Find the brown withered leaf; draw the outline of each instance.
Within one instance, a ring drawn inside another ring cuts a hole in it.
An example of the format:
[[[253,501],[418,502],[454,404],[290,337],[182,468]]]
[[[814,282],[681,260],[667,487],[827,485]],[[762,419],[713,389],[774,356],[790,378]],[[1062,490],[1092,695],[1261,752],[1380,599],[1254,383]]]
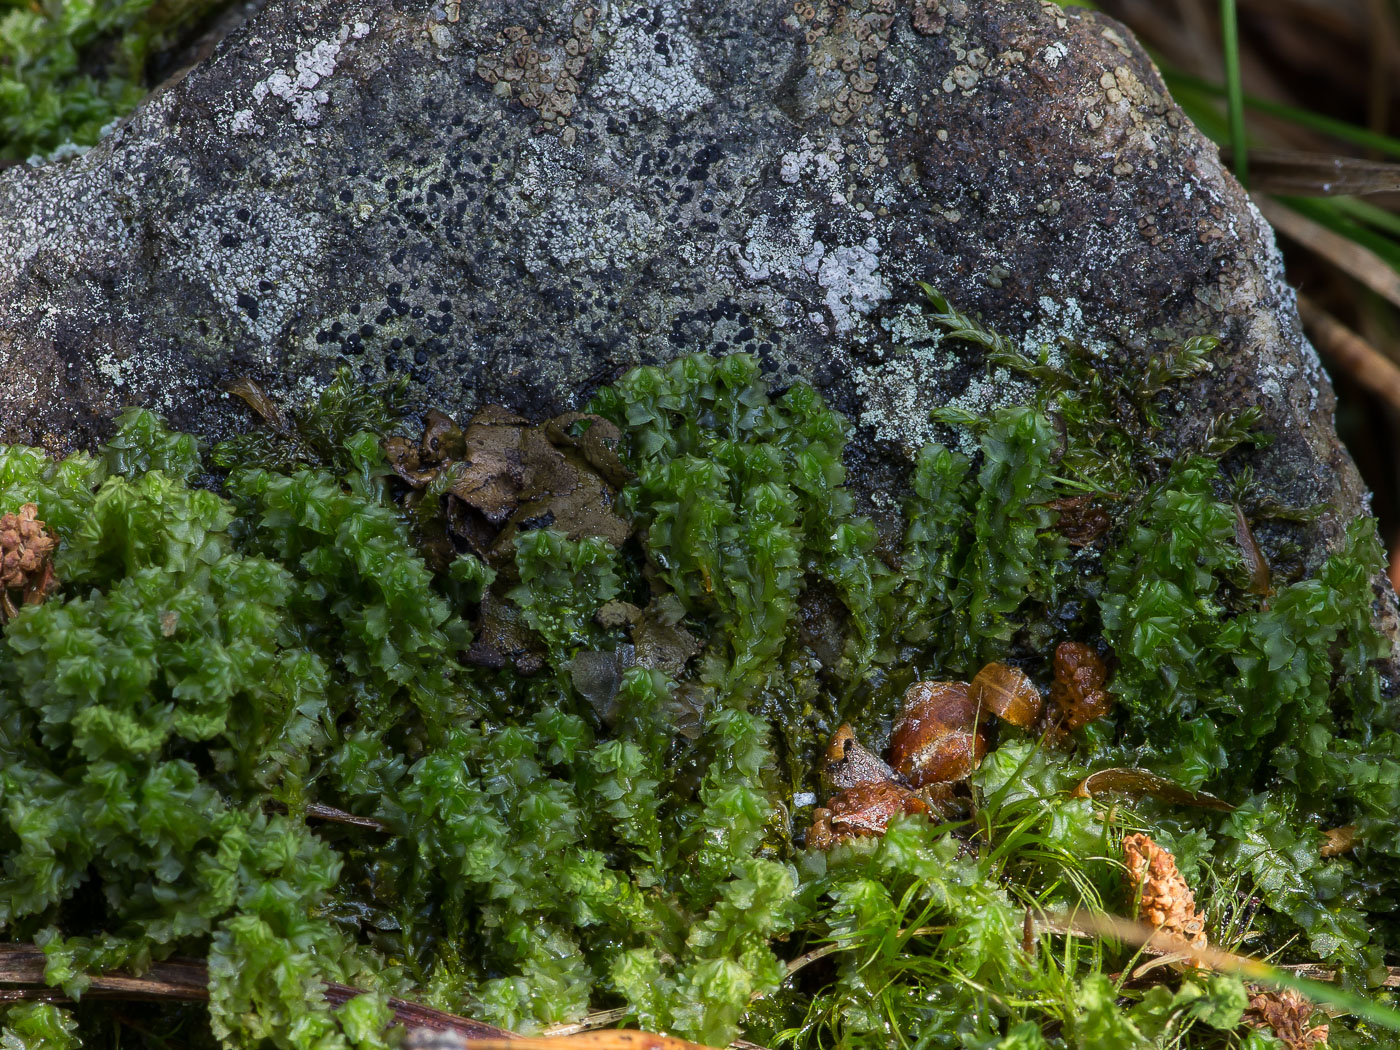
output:
[[[240,398],[272,429],[279,434],[286,435],[291,429],[284,411],[263,389],[257,382],[250,377],[244,376],[227,384],[225,388],[227,392]]]
[[[902,780],[888,764],[861,745],[850,724],[843,724],[835,732],[824,755],[821,773],[824,787],[830,792],[836,793],[862,783]]]
[[[427,520],[439,512],[436,503],[445,495],[445,531],[499,569],[513,564],[515,536],[522,530],[553,527],[575,540],[594,535],[618,546],[631,534],[630,526],[616,513],[616,485],[628,477],[617,452],[621,432],[606,419],[574,412],[537,426],[499,405],[485,405],[461,428],[446,414],[431,410],[425,417],[425,432],[418,443],[397,436],[385,442],[386,457],[396,474],[414,488],[425,492],[419,532],[426,552],[437,564],[446,554],[440,529]]]
[[[630,480],[631,475],[620,459],[618,452],[621,442],[621,432],[616,425],[600,416],[577,412],[563,414],[547,422],[544,427],[549,440],[558,448],[573,447],[579,449],[589,465],[614,487],[621,488]]]
[[[594,620],[599,626],[610,629],[635,624],[642,615],[642,609],[632,603],[620,600],[612,600],[601,605],[594,615]]]
[[[912,684],[904,695],[902,709],[892,729],[888,752],[891,766],[914,787],[921,788],[927,785],[958,782],[967,779],[980,763],[987,749],[986,735],[978,717],[979,707],[971,696],[969,682],[923,681]]]
[[[483,560],[486,560],[498,531],[480,512],[462,500],[449,493],[446,502],[446,527],[454,537],[465,542],[473,553]]]
[[[390,468],[410,486],[416,489],[422,489],[432,482],[437,475],[438,464],[423,464],[420,446],[401,436],[394,436],[385,440],[384,449]]]
[[[1356,825],[1344,825],[1339,827],[1324,830],[1325,840],[1319,850],[1320,856],[1324,858],[1339,856],[1349,852],[1354,848],[1357,838],[1358,829]]]
[[[1023,671],[1000,662],[993,662],[984,666],[973,679],[970,685],[970,695],[975,703],[1013,725],[1024,728],[1034,725],[1042,712],[1043,702],[1038,690]]]
[[[1254,537],[1248,520],[1242,508],[1236,503],[1235,508],[1234,536],[1240,549],[1244,566],[1248,574],[1249,582],[1248,589],[1251,594],[1266,598],[1273,594],[1271,582],[1271,569],[1266,557]]]
[[[1079,782],[1071,794],[1083,798],[1109,793],[1121,793],[1136,798],[1149,795],[1171,803],[1231,812],[1236,807],[1208,793],[1189,790],[1169,779],[1142,769],[1115,767],[1096,771]]]
[[[495,449],[473,449],[469,460],[454,465],[455,477],[450,490],[451,494],[479,513],[491,524],[500,526],[517,510],[521,470],[519,464]]]
[[[403,501],[403,507],[410,515],[413,525],[417,549],[433,572],[444,572],[458,556],[457,549],[449,533],[448,521],[438,510],[437,500],[422,489],[415,489],[407,494]]]
[[[890,820],[901,814],[929,814],[929,805],[915,793],[893,781],[871,781],[856,784],[844,790],[830,800],[827,807],[815,809],[813,825],[807,833],[806,844],[808,848],[826,850],[839,843],[853,838],[883,835]]]
[[[1111,519],[1105,510],[1095,504],[1095,498],[1090,494],[1061,498],[1047,502],[1044,506],[1058,513],[1055,527],[1073,547],[1088,547],[1111,527]]]
[[[512,663],[521,674],[534,674],[544,666],[544,654],[537,635],[525,623],[520,609],[513,603],[498,597],[489,589],[483,596],[478,621],[474,629],[474,641],[465,658],[467,662],[498,670]]]
[[[487,405],[475,414],[463,433],[463,455],[451,493],[477,511],[493,525],[500,526],[518,509],[520,491],[530,471],[526,452],[527,437],[531,432],[526,420],[497,405]]]
[[[683,625],[684,610],[675,594],[654,598],[632,623],[632,639],[636,649],[636,661],[640,666],[663,671],[678,678],[686,665],[701,649],[700,641]]]
[[[629,644],[610,651],[583,650],[577,653],[568,664],[573,686],[589,703],[605,725],[612,726],[618,721],[619,712],[617,697],[625,671],[635,663],[635,648]]]
[[[425,458],[438,463],[466,458],[466,447],[463,432],[453,419],[439,410],[431,409],[424,416],[425,428],[421,443],[422,454]]]

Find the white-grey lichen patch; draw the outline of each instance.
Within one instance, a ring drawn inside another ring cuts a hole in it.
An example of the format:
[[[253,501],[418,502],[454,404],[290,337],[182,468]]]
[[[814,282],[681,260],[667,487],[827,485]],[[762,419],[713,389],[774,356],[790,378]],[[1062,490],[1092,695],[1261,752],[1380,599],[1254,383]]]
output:
[[[882,301],[890,298],[890,291],[879,271],[879,241],[872,237],[858,245],[838,245],[816,258],[815,249],[824,247],[820,241],[814,243],[814,252],[803,262],[809,272],[814,272],[820,285],[825,291],[824,301],[832,316],[836,332],[842,334],[851,330],[860,316],[868,314]]]
[[[1068,49],[1063,41],[1055,41],[1042,50],[1041,57],[1045,64],[1051,69],[1056,69],[1062,60],[1068,56]]]
[[[130,232],[117,216],[116,199],[107,173],[92,162],[93,154],[89,153],[71,162],[45,171],[44,193],[26,194],[18,199],[18,205],[0,225],[0,283],[10,284],[32,260],[44,260],[47,264],[127,258],[132,250]]]
[[[264,134],[265,128],[256,114],[269,97],[280,99],[291,107],[292,118],[303,125],[316,127],[321,121],[320,107],[329,102],[329,94],[320,85],[335,72],[342,47],[347,40],[364,38],[370,30],[368,23],[357,22],[352,26],[342,25],[336,35],[319,41],[296,55],[290,69],[278,69],[253,85],[250,92],[252,105],[238,109],[226,115],[225,128],[232,134]]]
[[[658,230],[644,203],[625,193],[602,202],[591,199],[589,175],[558,164],[559,145],[551,138],[531,139],[515,175],[516,191],[507,205],[508,221],[522,242],[522,263],[533,275],[553,274],[561,266],[581,265],[586,271],[597,272],[614,265],[624,265],[657,249]]]
[[[643,24],[627,4],[615,4],[608,7],[600,29],[613,40],[607,54],[605,68],[593,89],[606,100],[613,100],[628,106],[642,107],[654,113],[673,117],[690,115],[715,98],[703,79],[699,47],[669,10],[659,26],[653,30],[651,22]]]
[[[755,220],[746,231],[746,242],[742,245],[733,245],[732,250],[737,264],[745,279],[751,282],[790,281],[798,279],[805,271],[804,261],[812,252],[814,245],[814,219],[810,212],[798,212],[789,222],[779,223],[764,215]]]
[[[873,236],[858,244],[828,246],[814,236],[814,216],[808,211],[801,211],[781,222],[762,215],[747,229],[745,243],[729,245],[732,256],[745,281],[752,283],[768,283],[780,287],[798,281],[815,279],[831,318],[831,326],[838,335],[846,333],[892,294],[880,271],[879,242]],[[814,324],[825,326],[825,318],[819,312],[810,317]]]
[[[1106,357],[1111,351],[1111,346],[1095,333],[1095,329],[1086,322],[1080,302],[1072,296],[1058,297],[1043,295],[1038,300],[1039,314],[1027,318],[1028,326],[1020,338],[1022,352],[1032,359],[1038,359],[1042,352],[1046,352],[1048,364],[1059,366],[1064,363],[1063,345],[1066,341],[1083,347],[1096,357]]]
[[[910,458],[934,436],[935,428],[928,415],[939,405],[930,399],[930,392],[939,389],[946,381],[946,375],[957,359],[944,348],[942,338],[935,335],[930,343],[913,347],[897,345],[885,351],[883,359],[876,363],[859,365],[852,370],[852,375],[863,406],[860,422],[871,429],[877,438],[894,443]]]
[[[795,149],[783,153],[780,159],[779,175],[785,184],[796,184],[802,181],[815,180],[834,190],[838,189],[844,182],[841,164],[845,158],[845,152],[840,142],[833,139],[820,149],[806,136],[802,136]]]
[[[180,240],[188,246],[186,258],[180,261],[190,276],[201,275],[207,282],[210,295],[259,342],[269,363],[275,361],[279,336],[311,291],[305,280],[324,248],[322,226],[285,207],[274,196],[238,197],[200,206],[186,219]]]

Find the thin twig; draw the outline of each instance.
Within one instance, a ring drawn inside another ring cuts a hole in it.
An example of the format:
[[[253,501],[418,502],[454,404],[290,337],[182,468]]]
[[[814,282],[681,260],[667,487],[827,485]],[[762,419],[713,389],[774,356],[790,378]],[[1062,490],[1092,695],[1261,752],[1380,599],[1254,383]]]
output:
[[[812,950],[790,961],[787,965],[787,976],[791,976],[807,966],[847,947],[848,946],[840,942],[832,942]]]
[[[205,1001],[209,998],[207,966],[195,960],[178,959],[156,963],[142,976],[107,972],[93,975],[83,997],[157,1001]],[[47,958],[41,949],[31,944],[0,944],[0,985],[14,985],[0,989],[0,1001],[39,1000],[53,1002],[72,1001],[63,990],[46,984],[44,975]],[[500,1028],[392,996],[388,1001],[396,1023],[405,1027],[457,1033],[467,1037],[487,1037],[499,1040],[512,1039],[512,1034]],[[340,1005],[364,993],[362,989],[328,981],[323,994],[332,1005]]]
[[[1344,155],[1275,148],[1256,148],[1249,153],[1251,192],[1303,197],[1349,196],[1400,192],[1400,163],[1362,160]],[[1221,151],[1222,160],[1227,160],[1232,155],[1228,148]]]
[[[834,941],[810,951],[790,961],[787,965],[787,976],[789,977],[809,965],[839,951],[847,949],[851,945],[841,941]],[[897,937],[906,939],[938,933],[948,932],[949,926],[924,926],[908,930],[898,930]]]
[[[376,818],[357,815],[335,807],[319,803],[307,803],[302,811],[307,819],[324,821],[358,827],[386,834],[394,834],[388,823]],[[281,813],[288,813],[288,807],[280,802],[271,802],[269,807]]]
[[[1400,411],[1400,368],[1353,331],[1301,293],[1298,297],[1299,314],[1318,351],[1332,364],[1394,408]]]
[[[306,816],[310,818],[360,827],[386,833],[392,833],[388,825],[384,822],[375,818],[361,816],[330,806],[317,803],[308,803],[305,809]]]
[[[544,1028],[540,1034],[545,1037],[552,1038],[572,1035],[591,1030],[610,1027],[625,1019],[631,1011],[626,1007],[592,1012],[575,1022],[561,1023]]]

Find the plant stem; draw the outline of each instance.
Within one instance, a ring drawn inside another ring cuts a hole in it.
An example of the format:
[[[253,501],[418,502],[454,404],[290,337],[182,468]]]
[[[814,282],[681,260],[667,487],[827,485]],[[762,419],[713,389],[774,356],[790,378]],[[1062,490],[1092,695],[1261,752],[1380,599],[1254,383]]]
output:
[[[1235,0],[1221,0],[1221,25],[1227,87],[1231,144],[1233,149],[1235,173],[1240,182],[1247,187],[1248,183],[1247,149],[1244,118],[1244,101],[1240,65],[1237,12]]]

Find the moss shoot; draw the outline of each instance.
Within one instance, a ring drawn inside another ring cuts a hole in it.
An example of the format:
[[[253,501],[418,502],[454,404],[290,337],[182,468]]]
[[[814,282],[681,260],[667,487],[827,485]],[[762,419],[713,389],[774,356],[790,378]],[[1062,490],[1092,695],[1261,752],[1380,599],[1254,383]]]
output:
[[[1247,419],[1219,422],[1197,448],[1165,448],[1158,418],[1165,391],[1198,371],[1210,344],[1196,340],[1128,372],[1071,352],[1061,364],[1025,356],[933,294],[931,312],[952,333],[1037,382],[1035,403],[941,421],[976,435],[973,456],[930,444],[912,466],[899,530],[857,515],[841,461],[852,428],[806,384],[773,390],[750,357],[692,357],[630,373],[552,429],[493,419],[545,477],[574,479],[606,462],[626,537],[586,535],[556,493],[533,492],[530,517],[473,518],[498,475],[464,472],[450,420],[413,474],[384,450],[409,424],[391,391],[369,394],[344,379],[277,427],[210,450],[133,409],[104,450],[56,461],[31,447],[0,447],[0,515],[32,502],[58,541],[55,594],[20,609],[0,635],[0,918],[7,940],[42,946],[46,981],[78,1002],[5,1007],[5,1047],[385,1047],[394,995],[529,1033],[615,1007],[628,1024],[721,1047],[738,1037],[775,1048],[1282,1046],[1244,1021],[1247,988],[1233,975],[1159,967],[1138,981],[1133,947],[1027,924],[1028,914],[1130,912],[1119,843],[1139,831],[1172,851],[1217,947],[1332,968],[1355,990],[1379,983],[1400,939],[1392,904],[1400,887],[1400,734],[1374,668],[1387,646],[1373,625],[1381,552],[1366,520],[1310,575],[1278,565],[1267,589],[1252,575],[1236,520],[1280,512],[1242,499],[1241,444],[1258,441]],[[815,852],[803,846],[827,738],[844,721],[879,749],[905,687],[918,678],[967,678],[988,660],[1008,661],[1046,689],[1056,643],[1089,642],[1109,658],[1114,711],[1056,744],[1005,724],[972,781],[966,820],[895,819],[886,833]],[[91,975],[182,956],[208,963],[210,1003],[124,1007],[82,996]],[[1087,772],[1137,766],[1178,786],[1159,795],[1078,797],[1071,789]],[[1376,1045],[1386,1032],[1346,1012],[1332,1020],[1333,1045]],[[1352,850],[1324,858],[1325,829],[1354,827]],[[338,1008],[321,996],[326,981],[365,990]],[[1234,808],[1183,805],[1204,790]],[[317,820],[325,806],[371,821]]]
[[[183,35],[205,18],[228,4],[226,0],[45,0],[0,0],[0,160],[24,160],[33,155],[47,155],[62,146],[91,146],[98,141],[106,127],[135,108],[153,84],[149,80],[152,57],[177,45]]]

